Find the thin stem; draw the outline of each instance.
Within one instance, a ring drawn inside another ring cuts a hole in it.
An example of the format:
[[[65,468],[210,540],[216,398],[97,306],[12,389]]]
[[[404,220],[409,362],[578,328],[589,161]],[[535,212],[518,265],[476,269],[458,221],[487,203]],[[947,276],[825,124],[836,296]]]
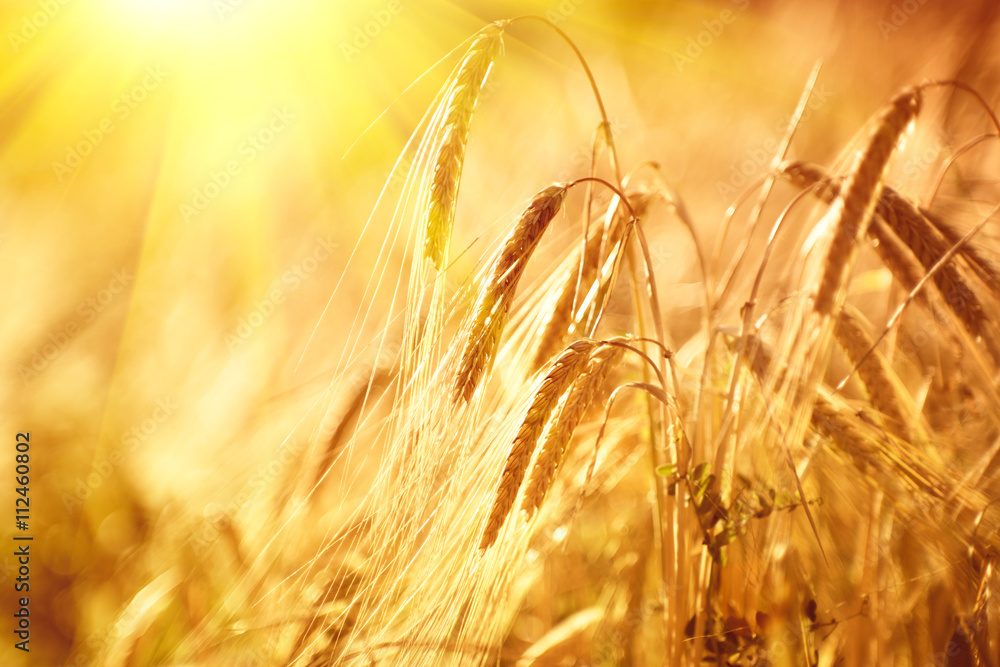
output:
[[[507,24],[511,24],[519,21],[532,20],[538,21],[548,26],[553,30],[570,46],[583,68],[595,98],[606,132],[613,170],[617,181],[621,182],[620,170],[616,151],[610,129],[610,123],[602,97],[591,69],[582,53],[571,38],[564,31],[551,21],[544,17],[535,15],[524,15],[507,20]]]
[[[930,197],[925,207],[929,209],[936,197],[947,173],[955,161],[965,153],[981,143],[991,138],[1000,138],[1000,134],[992,133],[981,135],[970,140],[956,151],[953,155],[948,158],[945,163],[933,186]]]

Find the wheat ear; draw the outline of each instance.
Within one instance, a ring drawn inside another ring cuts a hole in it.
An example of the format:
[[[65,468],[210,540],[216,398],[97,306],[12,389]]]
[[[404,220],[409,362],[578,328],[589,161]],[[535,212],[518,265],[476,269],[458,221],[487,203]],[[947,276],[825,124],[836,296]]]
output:
[[[922,99],[919,89],[911,88],[896,96],[879,115],[877,126],[869,139],[865,150],[859,154],[831,210],[834,221],[833,237],[828,250],[823,274],[813,307],[819,314],[830,315],[836,310],[843,287],[846,283],[855,257],[858,242],[865,233],[878,198],[889,161],[903,133],[919,113]]]
[[[866,232],[876,241],[876,250],[883,262],[906,289],[910,291],[923,276],[954,244],[915,204],[886,185],[875,207],[875,215]],[[958,265],[946,264],[934,275],[933,281],[949,306],[973,338],[982,337],[986,318],[981,302],[962,275]],[[839,182],[829,177],[819,166],[803,163],[791,163],[784,167],[783,174],[801,188],[816,185],[815,192],[822,201],[831,202],[843,191]],[[909,265],[907,254],[899,251],[900,240],[918,260],[923,269]],[[926,297],[920,296],[921,301],[926,302]]]
[[[984,283],[988,285],[991,290],[995,291],[1000,290],[1000,269],[993,260],[987,257],[974,246],[966,243],[961,249],[961,253],[980,276]],[[965,234],[950,223],[926,210],[922,209],[920,211],[924,218],[938,230],[946,240],[948,247],[957,245]]]
[[[424,253],[439,271],[445,266],[454,219],[459,186],[472,116],[487,76],[502,44],[502,27],[493,23],[481,31],[470,46],[456,72],[444,102],[446,106],[440,126],[441,139],[434,162],[425,229]]]
[[[896,390],[890,379],[891,370],[886,368],[884,358],[880,355],[873,354],[864,359],[874,345],[874,340],[866,331],[857,315],[849,308],[843,308],[839,314],[835,333],[836,339],[846,353],[852,364],[861,364],[858,373],[866,389],[872,404],[886,419],[888,429],[903,439],[909,440],[908,421],[904,416]]]
[[[511,445],[479,547],[484,550],[494,543],[513,505],[532,455],[552,412],[559,400],[586,367],[589,357],[597,342],[592,340],[579,340],[567,347],[556,359],[535,394],[525,417]]]
[[[614,210],[608,212],[605,223],[589,237],[581,257],[567,274],[556,302],[546,318],[539,336],[533,361],[533,368],[540,368],[546,363],[578,325],[574,308],[580,303],[598,274],[602,261],[606,258],[608,251],[620,241],[630,217],[628,210],[616,202]],[[650,205],[650,197],[644,193],[629,193],[629,201],[637,219],[642,219]]]
[[[573,434],[611,372],[623,358],[624,348],[616,345],[604,345],[593,352],[586,368],[563,398],[557,417],[549,424],[544,436],[540,451],[532,469],[521,508],[531,516],[539,508],[554,479],[555,474]]]
[[[469,401],[483,376],[491,367],[518,283],[531,256],[547,226],[559,211],[565,198],[566,188],[563,184],[546,187],[535,196],[506,240],[499,255],[492,265],[487,282],[481,290],[470,322],[466,327],[465,340],[453,392],[453,401]]]

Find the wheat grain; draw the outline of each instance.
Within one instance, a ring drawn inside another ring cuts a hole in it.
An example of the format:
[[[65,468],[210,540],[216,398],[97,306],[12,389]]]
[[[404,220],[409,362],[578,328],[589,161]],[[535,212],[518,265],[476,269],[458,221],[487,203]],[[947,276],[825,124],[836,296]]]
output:
[[[574,318],[573,306],[579,295],[578,288],[585,292],[587,286],[593,279],[594,273],[588,269],[588,262],[581,260],[566,273],[562,288],[553,306],[547,314],[538,337],[532,365],[535,370],[547,362],[562,343],[573,326]],[[592,251],[599,251],[602,243],[602,233],[597,233],[588,240],[584,255],[589,255]]]
[[[547,226],[561,208],[566,192],[565,185],[554,185],[546,188],[536,195],[505,242],[498,257],[492,265],[487,282],[481,290],[470,322],[466,328],[465,340],[453,392],[453,402],[464,400],[468,402],[483,376],[491,367],[518,283],[531,256]]]
[[[562,396],[585,367],[591,353],[597,342],[592,340],[581,340],[573,343],[555,360],[536,393],[511,446],[480,543],[480,549],[487,549],[494,543],[501,528],[512,508],[534,450],[552,411]]]
[[[625,349],[615,345],[604,345],[593,352],[584,373],[578,378],[561,402],[558,416],[548,425],[541,448],[532,470],[521,508],[530,515],[539,508],[550,486],[572,436],[609,375],[622,358]]]
[[[905,291],[910,294],[926,273],[922,266],[912,252],[881,219],[875,219],[868,230],[875,241],[874,249],[882,262]],[[919,290],[915,298],[918,303],[934,316],[936,321],[947,321],[948,317],[940,294],[936,287],[932,290]]]
[[[831,210],[834,222],[833,236],[827,254],[823,273],[814,303],[814,309],[820,314],[831,315],[837,306],[842,289],[846,282],[856,254],[857,243],[866,231],[875,205],[878,199],[887,166],[902,134],[918,114],[922,99],[919,89],[911,88],[896,96],[880,115],[876,128],[869,139],[866,148],[857,158]]]
[[[442,136],[435,159],[429,196],[423,252],[439,271],[444,267],[453,225],[462,170],[472,116],[487,76],[502,44],[502,27],[493,23],[481,31],[467,51],[455,74],[445,101],[447,105],[439,130]]]

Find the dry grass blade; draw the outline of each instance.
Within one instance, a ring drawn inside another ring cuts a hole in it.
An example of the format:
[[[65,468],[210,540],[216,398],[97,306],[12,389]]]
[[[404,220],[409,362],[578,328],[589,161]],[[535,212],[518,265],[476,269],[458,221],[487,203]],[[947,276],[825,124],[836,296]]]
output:
[[[884,175],[891,157],[903,133],[918,114],[922,98],[919,89],[911,88],[898,95],[880,114],[876,128],[863,152],[859,154],[831,210],[834,228],[824,267],[824,271],[814,302],[814,309],[821,314],[830,315],[835,311],[855,257],[857,244],[866,231],[874,208],[880,194]]]
[[[349,397],[337,418],[335,427],[318,462],[313,483],[314,487],[321,483],[345,443],[349,441],[353,426],[358,425],[362,412],[391,384],[392,374],[388,368],[374,367],[362,381],[356,381],[350,389]]]
[[[521,485],[532,455],[552,412],[559,400],[584,369],[592,351],[598,342],[590,340],[581,340],[572,344],[557,358],[535,394],[531,404],[511,446],[481,540],[480,548],[485,550],[494,543],[504,522],[509,514]]]
[[[559,413],[546,430],[541,448],[532,470],[521,508],[531,516],[539,508],[554,479],[555,474],[573,434],[608,377],[624,356],[624,348],[613,345],[606,345],[593,352],[586,369],[562,400]]]
[[[492,364],[517,286],[527,264],[545,229],[561,208],[566,192],[566,186],[553,184],[536,195],[505,242],[498,257],[493,264],[486,283],[481,290],[470,322],[466,327],[465,341],[453,393],[453,401],[464,400],[468,402],[482,378]]]
[[[502,43],[502,27],[496,23],[483,29],[472,43],[456,72],[445,100],[446,107],[439,130],[442,136],[434,161],[429,197],[424,245],[424,253],[438,270],[442,270],[447,261],[447,251],[453,224],[462,169],[472,116],[483,86]]]

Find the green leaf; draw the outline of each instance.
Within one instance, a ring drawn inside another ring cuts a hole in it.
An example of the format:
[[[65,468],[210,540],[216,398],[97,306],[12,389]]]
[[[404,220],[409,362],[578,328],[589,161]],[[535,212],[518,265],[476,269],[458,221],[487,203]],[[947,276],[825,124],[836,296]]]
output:
[[[677,465],[672,463],[661,465],[656,467],[655,472],[657,475],[667,477],[675,477],[677,470]]]

